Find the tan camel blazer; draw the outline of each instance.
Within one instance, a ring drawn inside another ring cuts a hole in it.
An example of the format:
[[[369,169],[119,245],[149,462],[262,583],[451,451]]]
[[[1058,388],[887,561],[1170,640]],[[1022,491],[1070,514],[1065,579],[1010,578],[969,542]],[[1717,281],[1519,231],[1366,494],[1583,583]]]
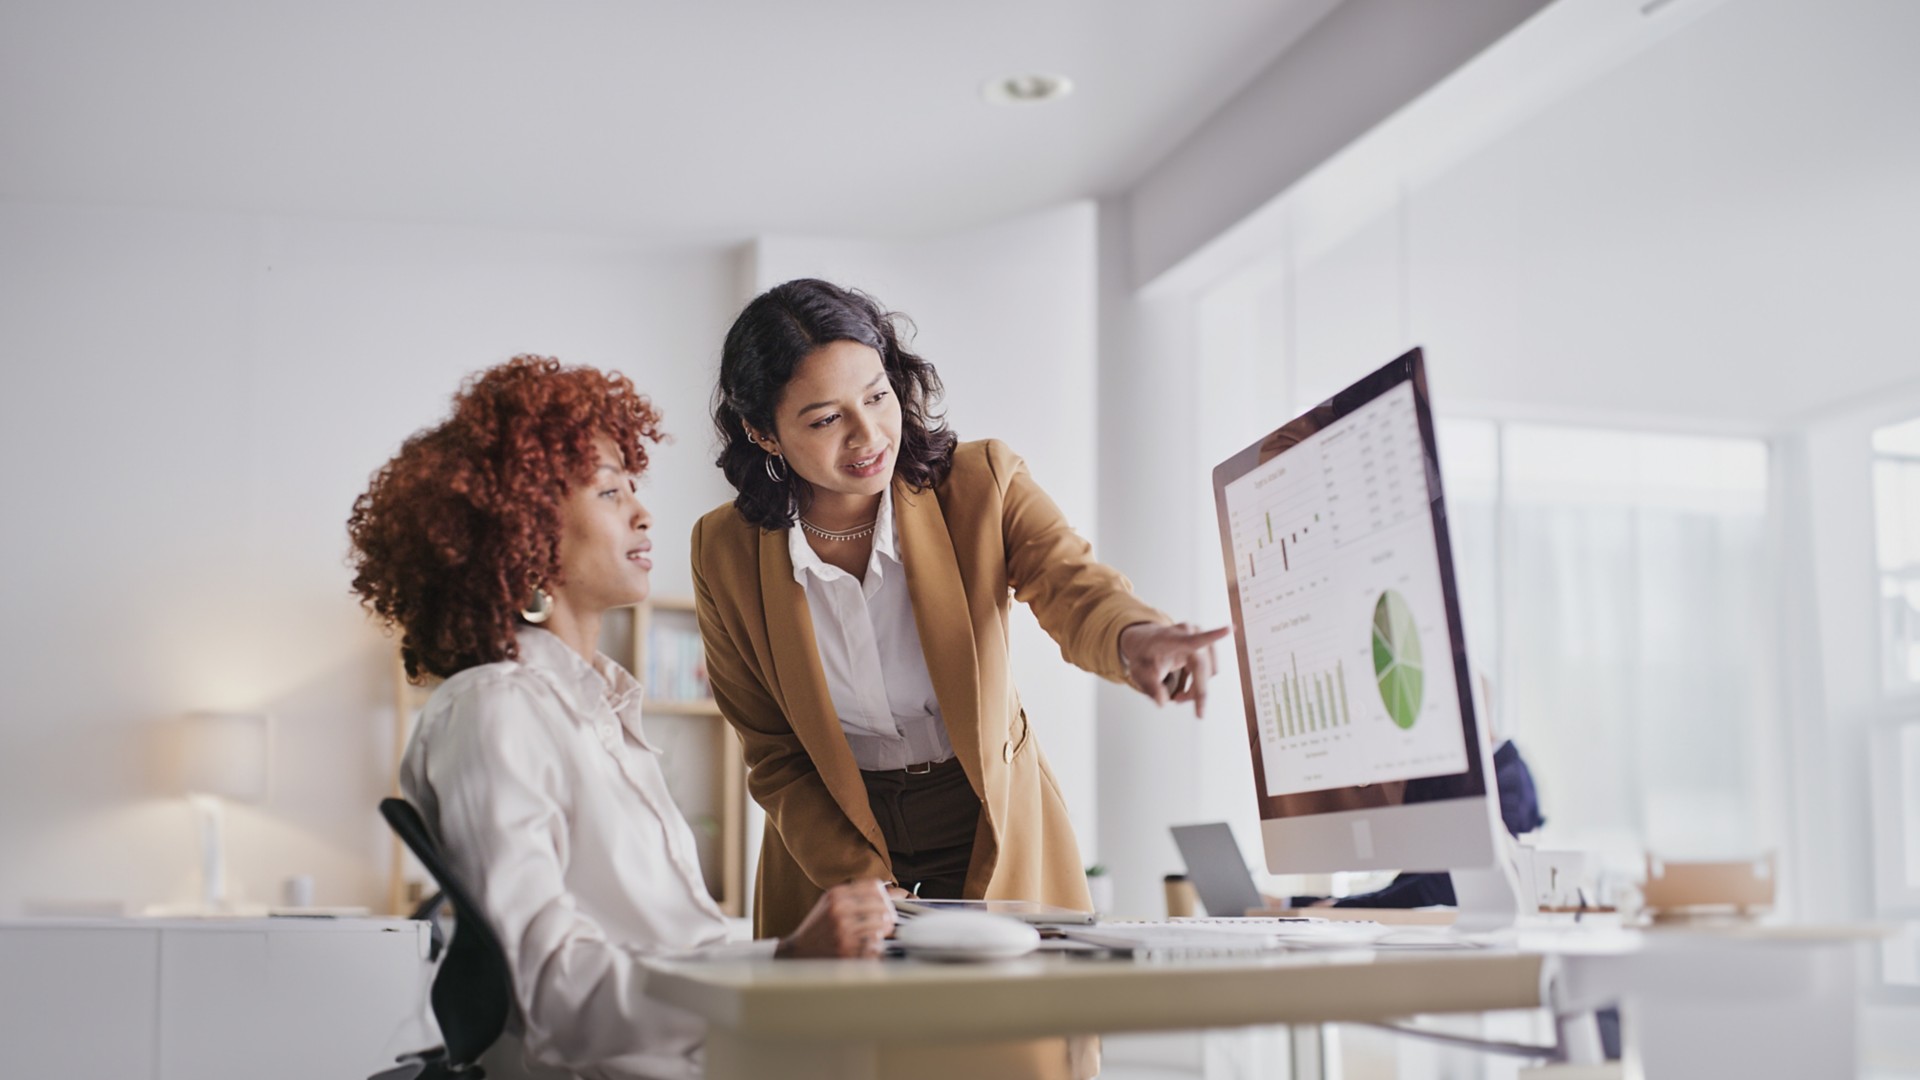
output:
[[[896,479],[893,494],[901,555],[928,668],[955,753],[984,806],[964,894],[971,897],[1022,898],[1089,910],[1083,869],[1058,786],[1034,739],[1009,674],[1009,600],[1026,602],[1070,663],[1119,682],[1118,634],[1131,623],[1172,621],[1134,597],[1124,576],[1099,563],[1015,454],[996,440],[960,444],[948,480],[931,490],[915,491]],[[893,879],[886,846],[837,718],[819,661],[803,587],[795,581],[785,531],[765,531],[745,521],[730,504],[708,513],[694,527],[691,547],[698,616],[716,700],[743,742],[751,793],[769,815],[756,886],[755,935],[791,933],[826,887],[862,878]]]

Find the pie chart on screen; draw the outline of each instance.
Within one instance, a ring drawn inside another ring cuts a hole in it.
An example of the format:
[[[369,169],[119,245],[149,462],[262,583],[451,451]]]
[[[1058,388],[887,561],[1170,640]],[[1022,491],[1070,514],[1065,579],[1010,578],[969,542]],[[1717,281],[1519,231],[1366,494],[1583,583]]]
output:
[[[1403,597],[1395,590],[1382,591],[1376,603],[1372,623],[1372,653],[1377,686],[1388,715],[1400,729],[1411,729],[1416,721],[1421,707],[1424,679],[1422,651],[1412,611]]]

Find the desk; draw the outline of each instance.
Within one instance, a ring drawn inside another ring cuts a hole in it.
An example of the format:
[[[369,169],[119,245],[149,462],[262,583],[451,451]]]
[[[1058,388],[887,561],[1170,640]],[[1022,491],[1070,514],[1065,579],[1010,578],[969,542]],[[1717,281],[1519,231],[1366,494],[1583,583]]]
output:
[[[913,961],[653,961],[649,994],[702,1015],[711,1025],[707,1053],[708,1080],[733,1080],[776,1075],[795,1080],[861,1080],[892,1075],[942,1078],[940,1045],[1051,1035],[1400,1019],[1408,1016],[1553,1006],[1574,1013],[1620,1002],[1626,1017],[1628,1055],[1641,1061],[1647,1077],[1726,1076],[1795,1079],[1853,1075],[1853,942],[1858,935],[1828,932],[1764,939],[1704,934],[1605,932],[1523,934],[1504,946],[1473,950],[1298,952],[1251,959],[1135,962],[1038,956],[1010,962],[958,965]]]
[[[261,1076],[353,1080],[391,1065],[395,1054],[434,1044],[439,1037],[422,1015],[431,977],[425,923],[395,919],[238,918],[234,919],[43,919],[0,921],[0,1075],[95,1080],[259,1080]]]

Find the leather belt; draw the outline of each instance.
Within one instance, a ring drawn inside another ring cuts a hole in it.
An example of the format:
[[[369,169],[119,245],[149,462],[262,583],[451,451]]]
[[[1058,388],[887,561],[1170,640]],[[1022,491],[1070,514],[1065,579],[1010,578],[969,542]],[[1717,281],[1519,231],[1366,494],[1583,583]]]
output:
[[[903,768],[895,769],[863,770],[864,774],[871,776],[903,775],[913,777],[926,776],[941,768],[958,764],[957,756],[937,761],[931,761],[909,764]]]

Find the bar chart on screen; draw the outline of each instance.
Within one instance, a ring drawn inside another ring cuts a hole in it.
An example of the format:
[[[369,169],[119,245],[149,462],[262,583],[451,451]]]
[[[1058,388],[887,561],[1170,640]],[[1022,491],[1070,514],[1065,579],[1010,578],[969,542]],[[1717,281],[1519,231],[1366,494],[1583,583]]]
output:
[[[1311,671],[1304,675],[1299,671],[1297,655],[1289,654],[1289,671],[1267,682],[1265,691],[1274,724],[1280,734],[1292,736],[1317,731],[1327,731],[1351,725],[1351,713],[1347,700],[1343,663],[1336,660],[1331,670]]]
[[[1335,733],[1352,726],[1353,718],[1343,659],[1335,655],[1331,660],[1310,653],[1309,666],[1303,671],[1298,650],[1261,647],[1252,653],[1263,730],[1274,740]]]

